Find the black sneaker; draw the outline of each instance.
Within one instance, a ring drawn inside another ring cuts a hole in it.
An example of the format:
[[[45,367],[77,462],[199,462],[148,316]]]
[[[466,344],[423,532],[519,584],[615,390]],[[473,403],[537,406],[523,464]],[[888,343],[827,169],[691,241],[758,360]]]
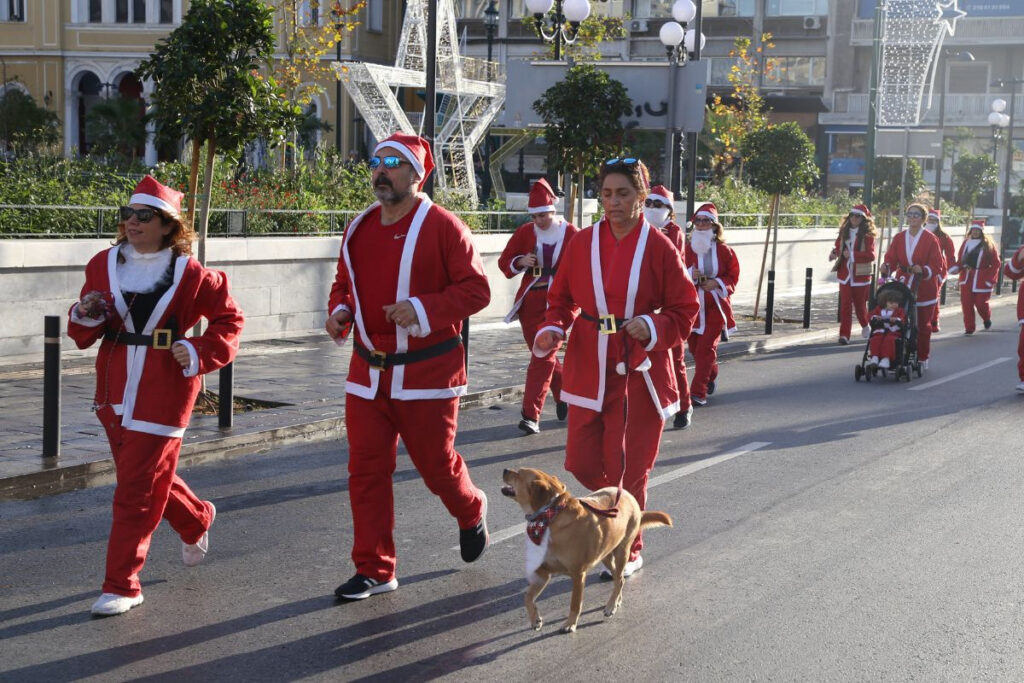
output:
[[[983,323],[984,329],[988,330],[989,329],[991,328],[992,324],[991,320],[984,320]]]
[[[483,498],[483,508],[480,521],[473,527],[469,529],[460,529],[459,536],[461,556],[464,562],[471,563],[478,559],[483,553],[489,544],[489,536],[486,523],[487,507],[487,497],[483,490],[478,490]]]
[[[674,429],[685,429],[689,427],[693,412],[693,406],[691,405],[685,410],[679,412],[674,416],[673,425]]]
[[[707,387],[707,395],[709,396],[715,393],[716,385],[716,380],[709,380]]]
[[[526,434],[529,435],[533,435],[540,432],[538,420],[531,419],[524,416],[518,424],[518,428]]]
[[[565,421],[567,417],[568,413],[568,404],[563,401],[556,401],[556,416],[559,421]]]
[[[398,582],[395,577],[386,582],[380,582],[358,573],[335,590],[335,596],[340,599],[347,600],[362,600],[372,595],[397,590]]]

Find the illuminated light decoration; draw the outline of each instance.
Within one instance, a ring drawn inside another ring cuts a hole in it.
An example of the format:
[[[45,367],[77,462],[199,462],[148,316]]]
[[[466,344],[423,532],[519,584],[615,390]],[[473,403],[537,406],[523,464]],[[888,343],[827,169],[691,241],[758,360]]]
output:
[[[939,56],[945,36],[954,34],[957,21],[967,14],[958,7],[959,0],[940,1],[928,0],[888,0],[884,5],[878,91],[878,125],[890,127],[918,126],[923,115],[922,108],[927,88],[927,100],[930,106]]]
[[[505,101],[504,73],[498,64],[459,55],[455,12],[452,0],[437,0],[436,93],[442,97],[436,112],[434,151],[438,171],[435,175],[436,187],[478,201],[472,152],[482,140]],[[397,99],[397,88],[426,89],[426,34],[429,0],[408,0],[394,66],[357,62],[335,63],[334,68],[374,137],[379,141],[398,131],[410,134],[421,134],[423,122],[420,116],[418,130]]]

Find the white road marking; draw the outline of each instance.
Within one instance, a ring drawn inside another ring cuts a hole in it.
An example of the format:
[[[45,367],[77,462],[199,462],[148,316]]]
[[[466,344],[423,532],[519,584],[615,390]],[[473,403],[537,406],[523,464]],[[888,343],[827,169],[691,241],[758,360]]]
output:
[[[911,391],[918,391],[934,387],[986,369],[993,366],[1012,359],[1008,357],[1001,357],[985,363],[953,374],[942,378],[907,388]]]
[[[677,479],[768,446],[771,442],[751,442],[732,451],[698,461],[678,468],[649,479],[648,489],[673,481]],[[525,522],[490,534],[490,544],[493,545],[515,537],[525,532]],[[450,550],[456,550],[460,547],[456,546]]]

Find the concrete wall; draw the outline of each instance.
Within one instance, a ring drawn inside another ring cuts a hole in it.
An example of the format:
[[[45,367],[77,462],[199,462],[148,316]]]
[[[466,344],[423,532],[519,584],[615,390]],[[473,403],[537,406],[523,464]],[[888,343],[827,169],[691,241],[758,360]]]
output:
[[[299,335],[323,329],[327,296],[335,271],[341,238],[308,238],[268,237],[211,239],[207,259],[212,267],[226,271],[235,297],[246,314],[245,339],[252,340]],[[0,363],[27,362],[41,359],[43,315],[64,315],[78,297],[83,281],[84,266],[94,254],[110,245],[107,240],[0,240],[0,275],[4,295],[0,299]],[[806,266],[814,268],[815,292],[835,288],[827,256],[837,233],[835,229],[780,230],[776,260],[776,291],[779,296],[803,291]],[[509,280],[498,270],[497,260],[510,235],[477,235],[476,242],[492,286],[492,303],[474,319],[481,321],[499,321],[512,305],[518,279]],[[741,280],[734,299],[738,307],[753,302],[765,238],[764,230],[726,229],[726,240],[738,253],[741,264]],[[962,237],[962,228],[951,231],[958,246]],[[64,353],[74,353],[73,344],[66,343]]]

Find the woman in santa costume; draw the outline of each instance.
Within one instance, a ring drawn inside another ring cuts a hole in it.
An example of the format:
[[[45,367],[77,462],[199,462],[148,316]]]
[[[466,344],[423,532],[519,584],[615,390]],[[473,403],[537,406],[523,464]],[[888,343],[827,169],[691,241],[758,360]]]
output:
[[[951,268],[956,263],[957,252],[951,236],[943,230],[941,223],[941,212],[934,208],[929,210],[924,227],[938,238],[948,275],[943,277],[939,280],[940,292],[940,302],[945,286],[946,277],[952,273]],[[940,332],[940,305],[936,305],[931,331]]]
[[[945,264],[938,239],[923,226],[928,209],[923,204],[913,203],[906,208],[905,215],[907,228],[895,236],[886,252],[880,271],[882,277],[891,277],[904,283],[914,293],[916,301],[918,356],[922,369],[928,369],[930,354],[930,341],[935,308],[938,302],[938,284],[945,275]]]
[[[844,345],[849,343],[852,325],[851,316],[855,313],[864,338],[869,334],[867,303],[872,277],[872,265],[875,259],[875,249],[877,233],[870,210],[866,205],[860,204],[851,208],[841,227],[829,259],[837,261],[833,268],[839,282],[840,314],[839,344]]]
[[[975,311],[980,315],[985,330],[991,328],[991,310],[989,301],[997,280],[1001,263],[995,243],[985,232],[985,219],[974,219],[971,223],[966,237],[953,264],[948,271],[950,275],[957,274],[959,279],[959,289],[965,330],[964,335],[973,335],[976,329]]]
[[[430,143],[419,136],[396,133],[377,144],[369,164],[376,201],[350,223],[344,234],[335,280],[330,293],[326,332],[340,344],[354,327],[353,348],[346,385],[346,431],[349,445],[348,484],[353,526],[352,559],[357,573],[334,591],[339,600],[358,600],[397,589],[393,476],[396,466],[398,438],[402,439],[411,460],[430,491],[438,496],[458,525],[461,555],[464,562],[474,562],[487,548],[486,494],[473,484],[463,458],[454,449],[459,399],[467,391],[467,377],[460,335],[462,320],[484,308],[490,300],[489,286],[469,229],[454,215],[418,192],[434,167]]]
[[[688,334],[698,307],[695,291],[670,240],[646,221],[641,210],[649,189],[647,168],[636,158],[615,158],[603,163],[598,181],[604,216],[598,223],[582,230],[570,242],[549,292],[547,314],[534,343],[534,353],[543,356],[556,351],[572,326],[566,354],[561,398],[570,405],[565,466],[585,487],[594,490],[619,483],[636,498],[642,509],[646,506],[648,476],[658,453],[664,421],[680,409],[670,351]],[[624,572],[629,575],[641,567],[642,538],[638,534]]]
[[[653,226],[665,234],[676,249],[682,261],[684,257],[684,232],[675,221],[674,207],[670,191],[664,185],[654,185],[644,203],[643,216]],[[671,350],[676,383],[680,399],[680,408],[673,418],[673,427],[679,429],[687,429],[691,423],[693,410],[690,395],[685,362],[685,347],[682,341]]]
[[[1018,376],[1019,382],[1016,386],[1016,391],[1024,394],[1024,286],[1018,288],[1017,314],[1019,330],[1018,347]],[[1005,276],[1011,280],[1018,281],[1024,279],[1024,245],[1015,252],[1012,258],[1005,263],[1003,271]]]
[[[510,279],[521,275],[522,279],[512,308],[504,319],[507,324],[518,319],[528,348],[532,348],[534,338],[546,311],[548,289],[566,244],[579,229],[559,217],[556,221],[555,210],[556,196],[546,179],[541,178],[534,184],[529,193],[528,210],[533,219],[517,228],[498,260],[499,269]],[[539,421],[549,386],[556,403],[556,413],[559,420],[566,419],[568,407],[560,398],[562,367],[555,353],[539,358],[531,353],[526,379],[519,428],[527,434],[539,433]]]
[[[686,265],[696,286],[700,304],[699,315],[687,340],[695,366],[690,388],[691,400],[696,406],[706,406],[710,395],[715,392],[718,374],[717,347],[722,335],[727,339],[736,329],[731,306],[731,296],[739,279],[740,267],[736,253],[724,243],[724,231],[714,204],[705,203],[697,208],[691,220],[693,227],[686,248]]]
[[[200,563],[209,548],[208,531],[216,512],[213,502],[200,500],[175,473],[182,439],[200,388],[199,376],[233,361],[244,318],[230,295],[226,275],[205,268],[190,256],[193,232],[180,215],[182,194],[147,176],[136,187],[127,206],[122,206],[115,245],[90,259],[80,301],[70,308],[68,332],[79,348],[87,348],[102,339],[96,362],[97,384],[94,407],[106,432],[115,464],[117,481],[102,594],[90,609],[94,615],[108,616],[123,613],[143,602],[139,574],[144,565],[151,537],[163,517],[182,538],[182,558],[187,567]],[[208,320],[207,330],[199,337],[184,337],[202,317]]]

